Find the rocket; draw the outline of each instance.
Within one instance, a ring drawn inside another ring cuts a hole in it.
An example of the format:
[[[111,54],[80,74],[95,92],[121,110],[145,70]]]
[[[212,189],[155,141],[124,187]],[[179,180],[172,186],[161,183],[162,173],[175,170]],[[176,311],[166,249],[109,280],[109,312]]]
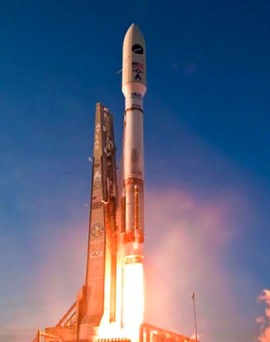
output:
[[[122,86],[122,91],[125,97],[124,129],[123,150],[123,182],[122,205],[122,232],[124,235],[124,244],[129,247],[126,249],[126,253],[131,253],[135,241],[137,245],[142,245],[144,241],[144,158],[143,135],[143,98],[146,92],[146,52],[144,36],[136,24],[132,24],[125,35],[123,46]]]
[[[122,263],[123,294],[122,311],[123,318],[122,323],[126,331],[136,333],[139,329],[140,324],[143,320],[144,301],[143,296],[143,267],[142,263],[143,257],[144,229],[144,153],[143,130],[143,98],[146,92],[146,49],[144,37],[140,29],[136,24],[132,24],[125,35],[123,46],[122,89],[125,99],[124,126],[123,151],[123,177],[121,205],[121,231],[122,239],[121,243],[123,256]]]

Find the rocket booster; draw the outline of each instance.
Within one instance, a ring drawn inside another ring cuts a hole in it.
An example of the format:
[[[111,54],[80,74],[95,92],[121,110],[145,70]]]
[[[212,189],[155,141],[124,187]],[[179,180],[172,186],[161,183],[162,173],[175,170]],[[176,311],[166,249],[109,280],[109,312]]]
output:
[[[122,91],[125,97],[124,131],[123,152],[123,182],[122,205],[122,233],[124,237],[124,243],[126,246],[126,255],[130,254],[134,254],[133,247],[135,242],[137,247],[142,245],[144,238],[144,160],[143,137],[143,98],[146,92],[146,52],[144,36],[139,28],[136,24],[132,24],[125,35],[123,47],[122,84]],[[142,254],[137,251],[135,255]]]

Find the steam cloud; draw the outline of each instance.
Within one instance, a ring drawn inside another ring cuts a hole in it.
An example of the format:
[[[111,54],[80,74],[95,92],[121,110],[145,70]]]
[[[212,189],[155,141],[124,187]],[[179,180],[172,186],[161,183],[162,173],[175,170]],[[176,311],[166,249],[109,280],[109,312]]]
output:
[[[265,315],[257,318],[257,322],[259,323],[260,331],[260,336],[258,337],[258,341],[263,342],[270,342],[270,290],[268,289],[264,289],[258,299],[260,302],[264,302],[266,306],[265,311]]]
[[[235,331],[239,331],[239,341],[251,340],[242,334],[247,330],[248,320],[242,320],[241,308],[237,299],[238,294],[236,290],[240,275],[235,276],[225,261],[232,243],[239,231],[240,222],[237,216],[245,204],[242,197],[237,194],[235,190],[219,194],[218,198],[199,199],[199,195],[161,187],[157,190],[147,190],[145,210],[146,222],[145,264],[145,283],[146,291],[145,322],[153,325],[189,336],[194,335],[194,323],[191,292],[195,291],[198,323],[198,334],[201,341],[216,341],[221,342],[234,341]],[[6,341],[22,341],[31,340],[37,328],[55,324],[72,303],[83,281],[85,269],[87,241],[87,221],[59,228],[52,225],[51,232],[58,232],[50,239],[40,235],[40,245],[43,249],[40,255],[40,270],[29,286],[29,293],[27,308],[27,314],[17,317],[17,325],[29,330],[27,340],[23,335],[23,331],[0,331],[0,340],[3,335]],[[5,324],[6,328],[14,328],[13,316],[10,312],[10,322]],[[259,342],[267,342],[265,338]],[[264,292],[265,299],[268,292]]]
[[[199,199],[199,196],[184,192],[178,189],[160,189],[156,191],[150,191],[146,197],[146,237],[145,260],[146,295],[145,322],[169,330],[188,336],[194,336],[194,321],[191,292],[195,291],[198,329],[198,335],[201,341],[224,341],[233,340],[237,330],[240,342],[247,339],[247,331],[244,327],[248,323],[243,321],[236,285],[239,281],[240,275],[236,276],[226,262],[226,257],[236,236],[239,232],[232,222],[240,215],[236,212],[245,206],[243,199],[239,197],[235,191],[219,194],[219,199]],[[237,229],[240,224],[240,218],[237,222]]]

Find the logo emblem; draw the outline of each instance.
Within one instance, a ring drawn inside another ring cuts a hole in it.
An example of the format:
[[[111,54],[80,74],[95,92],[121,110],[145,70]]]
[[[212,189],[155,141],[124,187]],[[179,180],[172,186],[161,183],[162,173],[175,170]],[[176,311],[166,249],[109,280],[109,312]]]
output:
[[[91,229],[91,233],[93,237],[99,237],[103,234],[104,230],[103,225],[101,223],[97,223],[93,225]]]
[[[142,55],[144,51],[142,46],[138,44],[134,44],[132,47],[132,52],[136,54]]]

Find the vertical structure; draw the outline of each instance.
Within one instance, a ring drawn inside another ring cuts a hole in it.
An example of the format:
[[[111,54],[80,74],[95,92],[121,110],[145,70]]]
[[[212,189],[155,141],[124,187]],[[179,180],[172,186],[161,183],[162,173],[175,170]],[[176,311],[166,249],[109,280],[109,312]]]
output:
[[[122,222],[121,227],[123,239],[124,260],[123,261],[123,327],[129,331],[139,329],[139,324],[142,323],[144,302],[143,295],[143,269],[142,265],[144,234],[144,161],[143,138],[143,98],[146,92],[146,74],[145,41],[142,33],[136,24],[132,24],[125,35],[123,46],[122,89],[125,99],[124,129],[123,150],[123,184],[122,203],[121,207],[122,211]],[[137,294],[135,301],[134,299],[134,290]]]
[[[114,137],[112,117],[107,108],[98,103],[96,109],[95,131],[91,198],[91,205],[89,225],[89,234],[86,277],[85,286],[87,302],[86,309],[86,314],[90,322],[98,326],[104,312],[104,303],[107,309],[109,304],[110,319],[114,319],[115,303],[116,243],[116,224],[115,220],[117,187]],[[109,297],[109,303],[104,302]],[[110,288],[110,294],[106,293]]]
[[[143,97],[146,92],[146,78],[145,43],[143,35],[139,28],[136,24],[132,24],[125,36],[123,47],[122,91],[125,97],[124,131],[123,154],[123,173],[124,177],[123,192],[122,216],[124,221],[122,224],[122,231],[125,236],[125,244],[136,241],[142,244],[144,240],[144,161],[143,138]]]
[[[108,323],[115,320],[116,310],[116,262],[117,258],[116,233],[116,219],[117,189],[116,168],[114,136],[112,116],[109,112],[107,108],[98,103],[96,107],[93,165],[92,172],[91,202],[90,209],[89,230],[86,273],[85,284],[83,294],[84,299],[80,315],[81,319],[79,336],[87,340],[87,335],[89,337],[96,333],[96,329],[100,324],[102,320]]]

